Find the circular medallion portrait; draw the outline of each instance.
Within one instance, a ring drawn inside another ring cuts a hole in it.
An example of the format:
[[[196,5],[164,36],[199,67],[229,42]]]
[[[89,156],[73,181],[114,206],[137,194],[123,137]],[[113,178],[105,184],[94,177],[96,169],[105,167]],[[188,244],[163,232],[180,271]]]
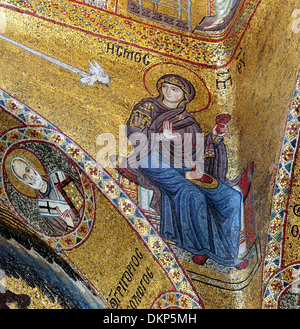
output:
[[[71,163],[66,156],[52,145],[48,143],[30,141],[24,142],[16,144],[7,151],[3,163],[3,174],[5,190],[10,202],[23,220],[37,231],[48,236],[60,236],[68,234],[76,229],[82,220],[85,210],[85,193],[82,185],[80,172],[75,164]]]

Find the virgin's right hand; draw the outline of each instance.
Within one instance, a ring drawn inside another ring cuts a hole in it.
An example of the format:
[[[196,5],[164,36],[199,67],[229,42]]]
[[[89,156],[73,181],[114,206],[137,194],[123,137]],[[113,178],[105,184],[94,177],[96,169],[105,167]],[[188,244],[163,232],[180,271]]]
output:
[[[169,121],[164,121],[163,124],[163,136],[168,140],[176,139],[181,137],[182,136],[178,133],[174,133],[173,130],[173,123]]]

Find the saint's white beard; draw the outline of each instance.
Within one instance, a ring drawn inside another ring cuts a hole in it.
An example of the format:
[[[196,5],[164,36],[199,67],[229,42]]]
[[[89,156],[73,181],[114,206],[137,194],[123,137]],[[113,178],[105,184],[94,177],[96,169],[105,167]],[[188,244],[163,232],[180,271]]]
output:
[[[43,186],[44,182],[42,178],[39,173],[36,173],[36,175],[33,180],[33,184],[29,186],[36,190],[41,190]]]

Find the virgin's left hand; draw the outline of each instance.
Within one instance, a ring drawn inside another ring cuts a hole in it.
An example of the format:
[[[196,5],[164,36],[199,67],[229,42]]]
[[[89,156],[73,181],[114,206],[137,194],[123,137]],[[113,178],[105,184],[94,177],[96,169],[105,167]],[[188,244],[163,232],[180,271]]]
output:
[[[216,124],[212,129],[212,134],[216,136],[223,137],[228,134],[229,130],[228,125],[223,123],[219,124]]]
[[[189,171],[185,173],[185,177],[190,180],[191,179],[201,179],[204,173],[205,172],[197,171]]]

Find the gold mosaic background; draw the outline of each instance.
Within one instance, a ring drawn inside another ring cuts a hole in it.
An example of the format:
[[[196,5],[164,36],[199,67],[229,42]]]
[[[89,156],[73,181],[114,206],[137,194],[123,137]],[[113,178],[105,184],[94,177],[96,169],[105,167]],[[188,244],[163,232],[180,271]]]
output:
[[[5,41],[0,38],[0,88],[38,113],[48,122],[57,127],[95,160],[100,147],[96,143],[99,134],[103,132],[114,134],[117,140],[119,125],[125,124],[132,108],[140,99],[150,97],[143,82],[143,76],[147,87],[152,91],[158,77],[167,73],[177,73],[193,81],[199,94],[189,106],[189,111],[201,111],[193,114],[205,133],[209,133],[217,114],[226,113],[231,115],[230,132],[226,137],[229,165],[229,177],[233,178],[250,163],[254,161],[255,168],[252,186],[256,229],[261,251],[261,259],[258,267],[242,290],[222,289],[192,278],[184,292],[198,295],[205,308],[261,308],[266,278],[263,274],[264,259],[271,250],[264,248],[268,233],[276,173],[292,97],[299,70],[299,33],[292,32],[295,19],[291,14],[298,6],[296,1],[284,2],[277,0],[245,3],[245,13],[251,7],[253,15],[236,34],[230,33],[219,38],[213,32],[209,39],[205,33],[179,32],[174,28],[157,25],[158,29],[149,30],[149,22],[141,17],[132,20],[132,13],[125,17],[125,4],[121,2],[118,14],[95,8],[95,13],[90,13],[92,7],[85,6],[85,18],[89,25],[75,26],[77,22],[69,18],[63,26],[63,3],[70,5],[67,9],[71,11],[75,3],[50,1],[47,5],[51,10],[48,15],[40,1],[26,1],[22,4],[4,0],[0,2],[0,11],[6,20],[5,31],[2,35],[87,72],[90,60],[95,60],[112,76],[109,88],[99,84],[92,87],[79,83],[79,76]],[[85,243],[76,249],[64,252],[63,258],[77,267],[93,288],[106,299],[118,280],[129,257],[139,248],[144,256],[139,276],[149,267],[155,273],[151,288],[143,298],[140,308],[150,308],[157,295],[175,288],[164,270],[155,261],[141,239],[103,195],[95,191],[96,219],[92,233]],[[52,303],[40,292],[11,277],[7,282],[8,288],[17,294],[25,293],[32,297],[31,308],[60,308],[58,301]],[[285,267],[294,262],[299,262],[299,242],[293,240],[289,246],[287,239],[293,226],[299,224],[296,215],[287,223],[285,243],[279,243],[277,248],[285,250],[281,266]],[[19,122],[0,112],[0,128],[3,133],[9,128],[21,126]],[[207,56],[211,55],[211,62],[196,58],[195,49],[201,37],[206,44]],[[247,274],[236,272],[229,275],[223,274],[216,279],[234,283],[248,278]],[[120,50],[134,51],[143,59],[139,63],[117,55],[116,48]],[[293,188],[289,199],[296,200],[299,194],[298,183],[299,170],[297,161],[294,171]],[[148,42],[170,38],[170,46],[161,48]],[[225,88],[217,89],[217,80],[221,77],[231,78],[232,85],[228,81]],[[235,52],[216,55],[215,44]],[[109,21],[120,28],[120,34],[110,27]],[[101,14],[102,25],[97,27],[97,13]],[[111,168],[110,173],[116,179],[117,173]],[[180,262],[184,271],[190,266]],[[129,299],[119,305],[126,308]],[[26,14],[19,12],[20,7],[26,10]],[[176,51],[179,47],[182,51],[182,57]],[[296,123],[296,135],[300,126]],[[286,181],[283,187],[290,188]],[[293,207],[291,200],[289,207]]]

